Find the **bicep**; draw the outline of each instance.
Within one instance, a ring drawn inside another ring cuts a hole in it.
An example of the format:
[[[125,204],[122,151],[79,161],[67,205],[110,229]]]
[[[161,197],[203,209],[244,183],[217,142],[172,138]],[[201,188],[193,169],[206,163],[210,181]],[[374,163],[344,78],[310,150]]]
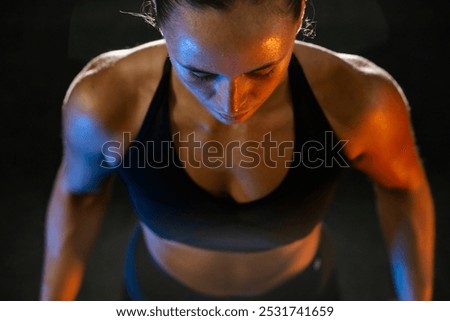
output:
[[[94,193],[99,191],[105,178],[111,174],[112,168],[105,158],[104,149],[105,144],[111,139],[109,133],[105,130],[100,121],[88,113],[84,112],[74,103],[69,100],[64,109],[63,126],[63,134],[64,156],[61,177],[65,188],[68,192],[77,194],[82,193]]]
[[[373,106],[364,118],[359,126],[356,137],[361,147],[361,153],[354,161],[354,166],[368,175],[376,184],[389,189],[398,189],[415,188],[423,177],[423,171],[416,147],[413,130],[411,125],[408,104],[400,88],[393,82],[387,82],[382,86]]]

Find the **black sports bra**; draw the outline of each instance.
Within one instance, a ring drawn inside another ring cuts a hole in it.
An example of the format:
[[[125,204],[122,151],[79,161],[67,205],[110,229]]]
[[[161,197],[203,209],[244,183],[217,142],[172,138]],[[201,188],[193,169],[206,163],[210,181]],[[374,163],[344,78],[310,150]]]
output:
[[[282,182],[268,195],[260,199],[246,203],[238,203],[229,198],[221,198],[214,196],[195,183],[182,167],[177,155],[174,151],[170,128],[168,101],[171,69],[170,59],[166,60],[162,78],[137,136],[124,156],[122,165],[116,169],[126,185],[137,215],[142,222],[161,237],[194,246],[208,249],[232,251],[252,251],[267,250],[287,244],[307,236],[318,223],[322,220],[342,168],[347,163],[339,151],[341,147],[313,94],[301,67],[293,54],[288,70],[295,127],[295,139],[292,165]],[[308,149],[311,153],[306,155]]]

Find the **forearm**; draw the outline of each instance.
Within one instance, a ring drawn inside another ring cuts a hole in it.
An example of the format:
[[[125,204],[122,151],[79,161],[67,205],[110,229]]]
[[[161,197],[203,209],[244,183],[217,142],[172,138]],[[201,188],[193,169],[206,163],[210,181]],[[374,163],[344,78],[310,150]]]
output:
[[[79,259],[76,254],[68,250],[62,250],[62,254],[59,256],[52,256],[47,253],[45,258],[43,278],[41,287],[40,300],[74,300],[76,297],[80,287],[84,271],[85,262]]]
[[[106,203],[104,197],[80,196],[70,194],[64,188],[61,177],[56,182],[48,207],[45,236],[45,252],[41,294],[41,300],[74,300],[80,287],[86,263],[90,252],[100,228]]]
[[[399,190],[385,189],[379,186],[375,187],[379,215],[384,236],[388,248],[394,284],[399,300],[431,300],[433,287],[434,250],[435,228],[434,207],[428,183],[424,180],[417,188],[406,190]]]

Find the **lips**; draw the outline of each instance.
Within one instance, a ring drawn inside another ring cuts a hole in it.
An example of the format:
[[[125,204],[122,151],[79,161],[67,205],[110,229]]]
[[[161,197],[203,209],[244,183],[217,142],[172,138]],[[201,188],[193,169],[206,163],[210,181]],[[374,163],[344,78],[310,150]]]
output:
[[[218,113],[223,119],[236,121],[241,119],[249,113],[249,111],[244,111],[246,112],[241,112],[237,114],[232,114],[222,113],[218,112]]]

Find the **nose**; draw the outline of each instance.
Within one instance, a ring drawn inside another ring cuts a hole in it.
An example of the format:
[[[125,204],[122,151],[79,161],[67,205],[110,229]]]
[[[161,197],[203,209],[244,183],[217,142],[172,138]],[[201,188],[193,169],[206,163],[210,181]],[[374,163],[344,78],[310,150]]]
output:
[[[233,77],[229,77],[221,76],[217,82],[216,91],[217,103],[222,112],[232,114],[236,114],[242,111],[242,107],[245,103],[245,83],[241,76]]]

